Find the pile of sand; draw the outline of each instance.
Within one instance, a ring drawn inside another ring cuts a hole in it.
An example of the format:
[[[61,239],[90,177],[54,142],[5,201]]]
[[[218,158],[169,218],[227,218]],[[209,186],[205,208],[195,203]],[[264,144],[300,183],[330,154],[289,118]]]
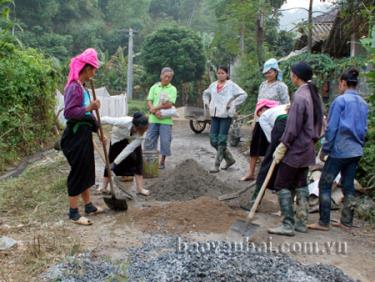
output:
[[[222,233],[227,232],[236,219],[240,217],[244,218],[244,212],[233,210],[224,203],[208,197],[201,197],[197,199],[183,202],[168,203],[162,206],[149,207],[140,209],[135,208],[129,211],[129,215],[136,227],[145,232],[154,233],[171,233],[178,234],[191,232]]]
[[[230,186],[224,183],[208,172],[194,160],[188,159],[181,163],[173,170],[158,179],[152,186],[147,188],[151,190],[150,200],[167,201],[181,201],[195,199],[202,196],[218,197],[223,194],[234,192],[239,189]]]

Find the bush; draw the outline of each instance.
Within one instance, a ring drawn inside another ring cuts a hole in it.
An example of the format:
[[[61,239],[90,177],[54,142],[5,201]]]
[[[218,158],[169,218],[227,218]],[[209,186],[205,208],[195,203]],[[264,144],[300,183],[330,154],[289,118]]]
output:
[[[4,169],[5,165],[11,163],[20,157],[29,154],[42,147],[50,136],[54,121],[55,93],[57,77],[51,66],[52,62],[46,59],[37,51],[33,49],[27,49],[23,50],[18,48],[4,38],[0,38],[0,129],[0,154],[2,157],[0,161],[0,170]]]

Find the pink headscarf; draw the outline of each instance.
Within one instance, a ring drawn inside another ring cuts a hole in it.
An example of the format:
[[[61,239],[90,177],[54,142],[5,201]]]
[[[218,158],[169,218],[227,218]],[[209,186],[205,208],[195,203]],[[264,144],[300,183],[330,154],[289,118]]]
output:
[[[88,48],[82,53],[72,58],[70,62],[70,69],[67,84],[65,85],[65,89],[71,82],[79,79],[79,74],[86,64],[90,64],[92,66],[97,69],[100,66],[96,50],[92,48]]]
[[[264,107],[271,108],[275,107],[279,105],[279,102],[277,101],[266,99],[261,99],[257,102],[256,107],[256,115],[258,115],[258,112]]]

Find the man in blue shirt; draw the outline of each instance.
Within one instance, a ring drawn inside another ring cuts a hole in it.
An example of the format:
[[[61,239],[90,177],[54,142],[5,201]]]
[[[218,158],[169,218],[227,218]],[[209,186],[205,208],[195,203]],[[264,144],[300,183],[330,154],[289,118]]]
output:
[[[319,206],[320,218],[319,222],[308,226],[310,229],[321,230],[328,230],[330,223],[331,199],[331,188],[334,180],[339,173],[341,173],[341,182],[343,187],[344,199],[344,206],[342,210],[340,222],[339,226],[347,227],[351,227],[353,223],[353,213],[355,205],[355,195],[354,180],[357,167],[360,159],[363,154],[363,148],[367,131],[368,105],[358,93],[356,89],[359,72],[354,69],[349,69],[341,75],[339,86],[340,92],[343,93],[334,100],[329,111],[328,123],[324,138],[325,140],[320,157],[322,161],[326,160],[319,183]]]

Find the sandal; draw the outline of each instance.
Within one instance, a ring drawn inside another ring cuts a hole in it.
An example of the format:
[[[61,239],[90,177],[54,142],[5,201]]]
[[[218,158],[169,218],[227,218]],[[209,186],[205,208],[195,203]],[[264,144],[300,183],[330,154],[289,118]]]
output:
[[[150,195],[150,191],[146,189],[143,189],[142,187],[141,191],[137,191],[137,194],[145,196],[149,196]]]
[[[75,220],[74,219],[70,219],[75,223],[81,225],[92,225],[93,223],[87,218],[83,216],[80,216],[79,218]]]

